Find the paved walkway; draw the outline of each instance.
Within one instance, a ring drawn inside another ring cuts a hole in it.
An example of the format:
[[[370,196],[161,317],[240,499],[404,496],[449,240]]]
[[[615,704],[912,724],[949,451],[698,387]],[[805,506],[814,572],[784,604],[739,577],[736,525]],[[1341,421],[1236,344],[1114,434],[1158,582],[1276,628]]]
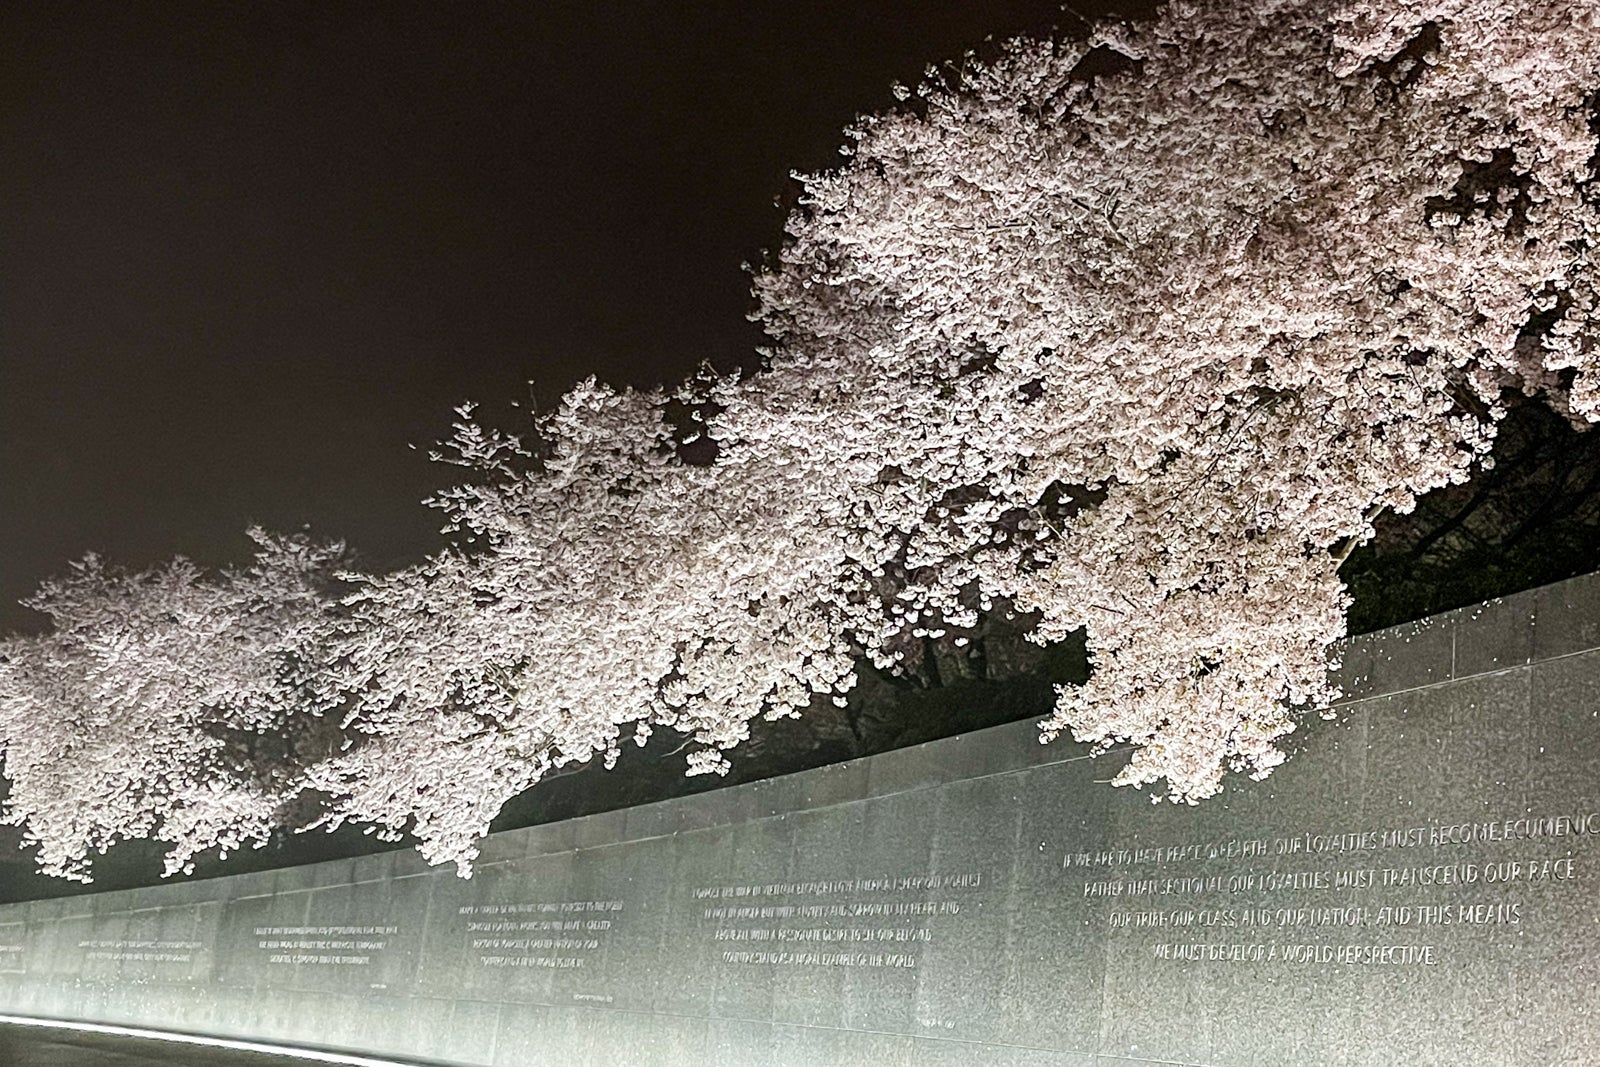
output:
[[[0,1022],[0,1064],[4,1067],[312,1067],[317,1061],[299,1057],[217,1048],[152,1039],[20,1026]]]

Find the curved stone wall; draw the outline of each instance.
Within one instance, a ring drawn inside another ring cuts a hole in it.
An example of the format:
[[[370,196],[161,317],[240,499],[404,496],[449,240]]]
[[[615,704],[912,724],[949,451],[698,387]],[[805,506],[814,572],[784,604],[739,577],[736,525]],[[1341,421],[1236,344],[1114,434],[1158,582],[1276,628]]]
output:
[[[470,882],[399,852],[266,873],[0,907],[0,1011],[355,1049],[480,1067],[540,1064],[1047,1065],[1518,1065],[1600,1062],[1600,577],[1591,576],[1350,642],[1342,671],[1350,694],[1336,721],[1307,723],[1300,753],[1264,783],[1235,782],[1221,799],[1188,809],[1103,785],[1116,766],[1067,745],[1038,746],[1027,722],[709,794],[493,836]]]

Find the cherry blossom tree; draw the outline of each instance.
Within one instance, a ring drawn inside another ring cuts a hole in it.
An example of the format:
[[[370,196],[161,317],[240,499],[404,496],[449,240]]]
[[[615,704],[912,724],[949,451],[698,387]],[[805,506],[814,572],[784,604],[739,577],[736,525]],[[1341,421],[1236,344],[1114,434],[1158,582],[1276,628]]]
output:
[[[358,621],[345,654],[361,678],[348,724],[371,740],[317,769],[313,785],[339,798],[329,813],[332,826],[351,818],[397,832],[407,824],[430,860],[455,859],[465,873],[489,822],[505,800],[555,768],[601,756],[613,763],[626,726],[641,746],[657,726],[691,736],[690,773],[723,770],[722,752],[746,739],[751,718],[797,714],[816,693],[842,692],[852,681],[854,659],[840,612],[829,593],[841,563],[837,530],[797,507],[792,485],[755,456],[743,463],[696,466],[678,461],[662,395],[614,391],[592,382],[576,388],[543,423],[532,455],[518,442],[461,422],[450,456],[487,477],[437,498],[464,543],[410,570],[367,579],[353,599]]]
[[[1337,697],[1325,668],[1348,607],[1338,568],[1383,511],[1408,512],[1422,493],[1469,478],[1514,397],[1548,403],[1578,426],[1597,420],[1594,267],[1600,91],[1600,14],[1571,0],[1255,1],[1235,6],[1172,2],[1149,24],[1097,26],[1083,41],[1019,41],[934,71],[892,111],[859,120],[837,171],[807,176],[786,244],[754,279],[759,315],[773,338],[763,371],[646,393],[581,384],[522,441],[462,419],[444,456],[473,476],[438,496],[453,544],[416,568],[356,577],[343,605],[324,594],[336,552],[267,539],[256,571],[205,582],[183,566],[115,580],[92,563],[40,595],[57,633],[6,643],[0,690],[13,819],[29,826],[46,869],[64,874],[111,837],[162,829],[179,864],[196,848],[260,837],[295,790],[330,796],[323,821],[415,836],[426,857],[469,873],[478,841],[505,800],[549,774],[667,730],[684,736],[690,773],[719,772],[756,717],[786,717],[849,693],[860,669],[901,670],[930,644],[957,653],[993,614],[1016,614],[1041,644],[1085,632],[1094,667],[1086,685],[1062,686],[1041,736],[1130,751],[1116,782],[1191,803],[1217,793],[1230,770],[1261,776],[1282,760],[1282,738]],[[217,720],[247,727],[321,712],[337,741],[268,784],[219,770]],[[88,787],[74,760],[113,766],[140,729],[163,737],[103,787],[104,812],[79,810]]]
[[[52,617],[53,631],[42,636],[8,638],[0,650],[0,731],[10,789],[4,820],[25,827],[25,842],[38,845],[37,862],[42,873],[88,882],[88,856],[124,838],[156,837],[171,844],[166,873],[189,869],[197,852],[265,842],[284,807],[304,786],[300,765],[328,754],[315,749],[333,746],[323,719],[341,703],[339,673],[327,657],[338,621],[325,589],[344,560],[343,547],[250,531],[258,547],[252,565],[211,577],[185,559],[138,573],[119,573],[91,554],[66,576],[47,582],[28,604]]]
[[[897,551],[928,566],[904,616],[944,615],[969,585],[1038,613],[1040,640],[1086,628],[1096,670],[1086,686],[1064,690],[1044,733],[1136,749],[1118,783],[1166,782],[1170,798],[1199,799],[1218,791],[1225,768],[1267,772],[1300,711],[1329,704],[1325,651],[1343,631],[1344,595],[1335,571],[1381,509],[1409,510],[1420,493],[1464,478],[1491,444],[1507,390],[1543,397],[1580,422],[1596,418],[1593,341],[1594,120],[1600,37],[1592,8],[1561,2],[1467,3],[1171,5],[1148,27],[1103,26],[1083,45],[1020,41],[947,77],[936,70],[900,111],[860,122],[840,171],[805,178],[805,200],[777,266],[757,280],[763,316],[777,339],[772,378],[836,402],[824,440],[791,450],[802,479],[850,469],[862,509],[860,562],[874,568]],[[755,398],[727,396],[719,432],[731,442],[762,440]],[[1078,75],[1090,46],[1123,60],[1121,73],[1087,80]],[[995,517],[1012,514],[1036,523],[1030,545]],[[889,470],[896,492],[862,493]]]

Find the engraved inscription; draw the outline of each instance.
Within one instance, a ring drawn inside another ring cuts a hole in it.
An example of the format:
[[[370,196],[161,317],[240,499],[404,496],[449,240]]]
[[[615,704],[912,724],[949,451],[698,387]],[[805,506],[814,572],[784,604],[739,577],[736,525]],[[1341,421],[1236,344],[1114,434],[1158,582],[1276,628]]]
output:
[[[1190,963],[1308,964],[1335,967],[1432,967],[1444,961],[1454,936],[1484,927],[1518,927],[1536,920],[1541,893],[1587,875],[1589,858],[1578,854],[1600,836],[1600,811],[1462,820],[1438,820],[1412,825],[1064,851],[1058,866],[1083,901],[1103,906],[1099,921],[1134,948],[1157,960]]]
[[[194,952],[204,947],[202,942],[190,940],[138,940],[122,939],[110,940],[80,940],[78,947],[85,950],[85,959],[163,963],[187,963],[192,962]]]
[[[962,897],[985,884],[982,872],[968,872],[832,879],[697,887],[692,893],[702,934],[720,950],[716,956],[723,964],[916,969],[922,948],[934,941],[938,928],[960,920],[967,906]]]
[[[470,905],[457,909],[464,937],[480,966],[490,968],[535,968],[567,970],[582,969],[620,922],[626,907],[621,900],[582,900]]]
[[[393,925],[341,925],[305,926],[263,926],[254,928],[257,949],[263,953],[267,963],[277,965],[365,967],[372,965],[376,957],[388,948],[400,928]]]
[[[0,973],[26,973],[25,961],[27,926],[22,923],[0,923]]]

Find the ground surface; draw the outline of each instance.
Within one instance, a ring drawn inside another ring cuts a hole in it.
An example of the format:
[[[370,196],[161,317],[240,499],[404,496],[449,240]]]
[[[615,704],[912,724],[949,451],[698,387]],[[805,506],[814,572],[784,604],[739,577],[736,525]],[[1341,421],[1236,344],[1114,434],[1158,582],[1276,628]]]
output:
[[[210,1048],[145,1038],[135,1038],[0,1024],[0,1067],[306,1067],[314,1061],[298,1057]]]

